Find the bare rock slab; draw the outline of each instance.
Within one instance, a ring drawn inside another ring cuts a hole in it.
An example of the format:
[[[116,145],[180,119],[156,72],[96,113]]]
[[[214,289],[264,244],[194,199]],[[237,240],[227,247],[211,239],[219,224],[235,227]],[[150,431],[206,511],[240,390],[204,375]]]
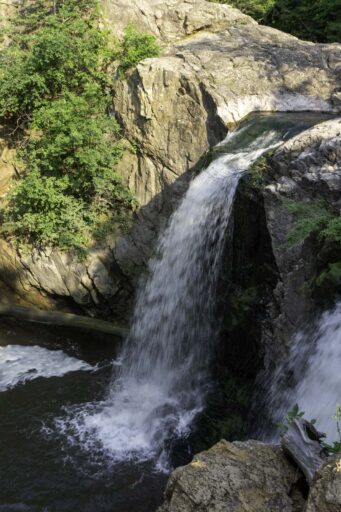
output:
[[[176,469],[171,476],[166,489],[165,502],[158,512],[266,512],[298,512],[302,506],[302,502],[293,496],[296,484],[301,476],[300,471],[293,466],[285,456],[279,447],[255,441],[239,442],[232,443],[222,440],[210,449],[195,456],[192,462],[186,466]]]
[[[341,508],[341,455],[328,460],[322,467],[317,474],[311,488],[305,510],[305,512],[340,512]]]

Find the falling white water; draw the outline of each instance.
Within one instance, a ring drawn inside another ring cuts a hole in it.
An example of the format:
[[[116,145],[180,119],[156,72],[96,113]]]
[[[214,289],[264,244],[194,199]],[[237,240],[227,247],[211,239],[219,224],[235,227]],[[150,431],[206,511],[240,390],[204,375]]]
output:
[[[35,379],[39,377],[60,377],[70,372],[83,370],[88,371],[94,368],[83,361],[67,356],[62,350],[50,350],[37,346],[8,345],[0,348],[0,391],[4,391],[8,389],[12,388],[18,384]]]
[[[78,443],[91,454],[105,453],[114,462],[118,461],[154,459],[159,469],[169,468],[169,457],[174,441],[187,435],[197,414],[203,409],[208,385],[210,381],[210,366],[219,335],[220,324],[216,314],[217,290],[227,236],[236,189],[241,176],[261,154],[307,126],[305,120],[300,124],[296,118],[282,117],[272,119],[266,118],[253,120],[227,138],[217,149],[218,158],[194,179],[178,208],[173,214],[165,231],[160,238],[156,258],[149,263],[149,278],[138,294],[130,335],[114,368],[113,380],[104,401],[66,408],[65,415],[56,420],[57,429],[72,443]]]
[[[333,310],[323,314],[319,320],[314,330],[307,333],[300,333],[295,338],[288,361],[279,371],[274,380],[273,390],[270,400],[274,421],[280,421],[293,406],[297,403],[300,409],[305,412],[304,417],[309,420],[316,419],[316,427],[322,432],[326,433],[329,441],[338,440],[337,424],[335,418],[336,408],[341,402],[341,302],[339,302]]]
[[[284,133],[283,127],[277,131],[266,128],[259,137],[246,137],[247,142],[241,147],[241,130],[227,138],[222,149],[229,152],[218,157],[209,167],[193,180],[179,207],[172,216],[168,226],[160,239],[156,258],[149,264],[149,278],[138,294],[131,333],[120,357],[120,363],[105,401],[69,411],[68,420],[61,418],[57,420],[59,430],[68,435],[70,442],[80,441],[89,451],[98,451],[101,447],[114,461],[155,459],[158,468],[167,468],[169,451],[173,440],[187,435],[194,419],[204,406],[211,360],[219,332],[219,323],[216,317],[217,288],[227,231],[238,181],[243,173],[265,150],[278,144]]]

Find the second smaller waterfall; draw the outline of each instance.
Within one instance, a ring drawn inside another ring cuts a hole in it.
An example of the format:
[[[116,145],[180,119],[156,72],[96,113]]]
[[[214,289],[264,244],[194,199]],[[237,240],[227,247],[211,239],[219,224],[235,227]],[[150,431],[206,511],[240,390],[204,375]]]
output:
[[[273,421],[281,421],[288,411],[297,403],[299,407],[304,413],[307,420],[315,419],[318,430],[327,434],[328,441],[331,442],[338,439],[337,424],[335,419],[336,407],[341,404],[341,301],[332,310],[324,313],[318,321],[316,326],[305,333],[298,333],[294,339],[288,361],[279,370],[273,381],[272,389],[269,394],[269,406]]]

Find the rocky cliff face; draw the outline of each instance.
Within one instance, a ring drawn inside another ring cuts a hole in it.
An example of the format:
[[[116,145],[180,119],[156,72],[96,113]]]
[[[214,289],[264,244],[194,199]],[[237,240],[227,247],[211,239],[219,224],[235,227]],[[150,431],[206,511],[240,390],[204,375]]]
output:
[[[270,160],[270,178],[263,191],[264,205],[267,227],[271,240],[272,250],[279,276],[274,292],[273,300],[269,313],[271,320],[272,332],[263,334],[263,344],[267,347],[266,352],[270,359],[268,363],[270,367],[281,361],[288,348],[292,336],[302,328],[307,320],[316,312],[319,297],[314,296],[313,282],[329,263],[325,245],[316,240],[316,233],[291,246],[287,239],[297,220],[288,208],[288,202],[322,205],[336,216],[341,215],[341,119],[336,119],[319,124],[290,140],[280,148]]]
[[[90,251],[86,261],[80,262],[71,254],[65,255],[55,251],[25,255],[16,251],[3,241],[0,259],[0,274],[2,279],[12,285],[21,296],[44,307],[79,307],[91,314],[103,314],[117,318],[128,316],[133,290],[152,252],[158,233],[186,188],[192,172],[200,167],[202,158],[206,151],[225,136],[230,125],[254,110],[314,110],[337,111],[340,107],[338,88],[340,45],[315,45],[258,24],[232,7],[208,2],[204,0],[135,0],[128,5],[120,0],[103,0],[103,12],[107,22],[119,35],[128,21],[133,21],[139,28],[155,33],[163,46],[162,57],[144,61],[126,79],[117,81],[113,101],[116,114],[122,125],[125,137],[138,149],[134,154],[127,152],[119,166],[119,171],[141,204],[131,233],[110,246]],[[2,173],[8,163],[7,152],[3,158]]]
[[[252,19],[233,7],[225,5],[213,4],[205,0],[133,0],[128,4],[123,0],[102,0],[102,7],[104,16],[109,24],[119,36],[123,35],[124,29],[131,22],[141,30],[151,33],[164,43],[172,43],[197,32],[204,30],[216,31],[222,28],[239,24],[255,23]]]
[[[194,167],[206,150],[223,138],[228,126],[253,111],[300,110],[338,110],[338,64],[341,54],[339,45],[313,45],[273,29],[256,24],[252,19],[225,5],[213,4],[202,0],[174,1],[166,2],[134,2],[130,8],[133,18],[141,28],[145,28],[147,18],[151,30],[165,41],[163,54],[160,58],[147,60],[139,65],[129,78],[117,84],[114,106],[126,132],[139,150],[136,158],[124,163],[124,172],[143,205],[181,174]],[[111,7],[114,17],[120,8],[120,2],[111,1]]]

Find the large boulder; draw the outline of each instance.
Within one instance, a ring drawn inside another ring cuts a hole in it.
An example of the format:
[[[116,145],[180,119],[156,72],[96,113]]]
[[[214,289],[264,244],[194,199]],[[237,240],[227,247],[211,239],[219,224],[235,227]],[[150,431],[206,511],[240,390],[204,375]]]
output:
[[[301,472],[290,463],[279,447],[264,444],[256,441],[238,442],[231,443],[222,440],[210,449],[195,456],[192,462],[186,466],[178,468],[171,475],[165,493],[165,503],[160,507],[159,512],[236,512],[295,512],[301,510],[304,503],[303,497],[298,489],[298,482],[301,477]]]
[[[199,0],[158,2],[154,0],[134,1],[128,10],[134,12],[133,19],[139,28],[144,29],[148,26],[165,42],[161,57],[141,62],[127,79],[119,81],[115,88],[114,108],[129,139],[138,150],[135,156],[130,155],[119,168],[143,205],[185,172],[197,165],[205,151],[224,137],[229,126],[253,111],[308,110],[339,111],[339,92],[341,45],[315,45],[268,27],[261,26],[229,6]],[[116,16],[121,9],[121,0],[105,2]],[[201,26],[190,33],[184,31],[193,18],[201,21]],[[155,29],[157,23],[167,27],[167,36],[162,35],[166,29]]]
[[[329,457],[317,472],[309,488],[299,468],[285,456],[280,447],[255,441],[237,442],[230,443],[222,440],[207,451],[199,453],[190,464],[176,469],[170,476],[165,493],[165,501],[157,512],[240,512],[339,512],[341,508],[341,456]]]
[[[5,241],[0,239],[0,270],[1,278],[6,287],[2,287],[1,302],[10,303],[16,295],[21,301],[46,309],[60,308],[66,311],[85,312],[92,316],[109,317],[119,321],[126,321],[126,313],[132,295],[129,283],[118,267],[109,248],[105,249],[92,249],[85,259],[80,259],[76,254],[63,252],[56,250],[35,251],[29,252],[15,248]]]
[[[215,31],[229,26],[256,22],[236,9],[230,6],[211,3],[205,0],[133,0],[128,3],[124,0],[102,0],[102,9],[107,22],[117,35],[122,36],[125,28],[129,24],[133,24],[141,30],[153,34],[163,43],[173,42],[202,30],[211,30]]]
[[[341,509],[341,457],[340,455],[327,461],[318,472],[311,487],[306,506],[303,512],[339,512]]]

